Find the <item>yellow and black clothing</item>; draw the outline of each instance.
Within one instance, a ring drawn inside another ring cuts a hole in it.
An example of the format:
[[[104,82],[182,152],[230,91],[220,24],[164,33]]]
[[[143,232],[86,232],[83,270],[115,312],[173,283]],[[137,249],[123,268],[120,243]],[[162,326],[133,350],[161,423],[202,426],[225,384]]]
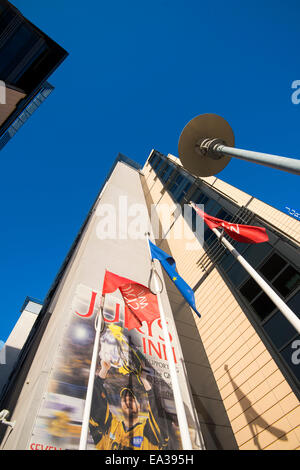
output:
[[[168,437],[165,432],[166,427],[165,418],[165,414],[159,399],[155,395],[152,389],[147,392],[149,404],[148,417],[143,423],[138,422],[127,430],[124,422],[116,418],[110,411],[105,389],[104,386],[104,380],[97,376],[95,380],[93,397],[91,409],[90,427],[90,431],[97,449],[102,450],[160,450],[166,448],[168,441]]]
[[[69,415],[67,412],[63,411],[56,411],[54,417],[51,421],[48,430],[51,435],[55,437],[62,438],[66,436],[67,434],[69,423]]]

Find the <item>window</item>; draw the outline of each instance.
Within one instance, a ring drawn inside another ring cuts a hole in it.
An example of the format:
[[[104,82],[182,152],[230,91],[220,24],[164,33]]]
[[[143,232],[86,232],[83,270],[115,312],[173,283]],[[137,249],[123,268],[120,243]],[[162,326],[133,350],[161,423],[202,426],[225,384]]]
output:
[[[149,159],[148,162],[152,167],[153,165],[153,164],[156,160],[158,157],[158,155],[154,153],[153,153]]]
[[[282,270],[283,267],[287,264],[285,260],[276,253],[274,253],[269,259],[259,270],[267,280],[271,280],[273,279],[275,274]]]
[[[245,298],[250,302],[261,292],[261,290],[259,286],[254,280],[253,278],[250,278],[244,285],[240,290],[240,291]]]
[[[299,380],[299,373],[300,363],[297,368],[291,357],[297,353],[293,349],[293,342],[297,335],[296,331],[267,295],[252,278],[248,278],[242,285],[239,290],[245,300],[250,306],[258,321],[277,351],[297,380]],[[300,316],[300,273],[285,259],[278,252],[274,252],[257,268],[260,273],[281,297],[288,300],[286,302],[293,312]],[[265,254],[263,246],[268,244],[264,243],[259,251],[254,255],[254,248],[260,246],[254,245],[246,251],[246,256],[255,269],[258,264],[259,257]],[[238,279],[241,274],[235,264],[229,270],[227,274],[235,285],[239,286],[240,282]],[[300,340],[299,342],[299,361],[300,359]],[[270,246],[264,248],[270,251]]]
[[[211,216],[216,217],[216,215],[221,209],[221,208],[220,204],[213,199],[207,199],[209,200],[205,202],[201,202],[201,204],[204,204],[204,210],[207,214]]]
[[[167,164],[162,170],[160,174],[158,175],[160,179],[163,183],[166,183],[171,174],[174,169],[175,168],[171,165],[169,165]]]
[[[173,196],[182,182],[184,177],[183,176],[182,174],[178,174],[175,179],[171,185],[169,189],[169,191]]]
[[[153,169],[157,170],[159,168],[163,161],[161,157],[158,157],[156,161],[153,164]]]
[[[274,286],[280,294],[284,297],[288,296],[291,293],[300,285],[300,273],[296,271],[294,267],[290,266],[287,266],[283,271],[276,279],[273,283]]]
[[[269,297],[265,292],[262,292],[257,298],[251,305],[253,309],[258,316],[261,320],[265,319],[276,307]]]
[[[1,49],[0,56],[0,75],[4,80],[13,72],[15,68],[26,56],[30,52],[34,45],[38,43],[39,38],[37,34],[33,31],[29,29],[26,25],[22,24],[7,40]],[[13,75],[10,79],[10,83],[17,85],[17,76]],[[25,69],[29,66],[31,62],[26,62],[28,63],[24,63],[23,74]]]
[[[183,201],[181,200],[185,197],[192,185],[193,184],[189,181],[188,181],[181,192],[180,193],[178,197],[177,198],[178,202],[183,202],[187,203],[190,201]]]
[[[277,311],[264,325],[264,329],[276,347],[280,348],[289,341],[291,337],[295,336],[295,330],[291,324],[287,320],[281,312]]]
[[[246,251],[242,254],[248,262],[254,267],[256,267],[260,265],[260,264],[272,250],[272,246],[269,243],[265,242],[266,243],[254,244],[250,244],[246,245],[247,247]],[[244,245],[245,247],[245,244],[241,244],[239,245]]]
[[[281,312],[277,310],[274,315],[263,324],[264,329],[275,345],[279,349],[283,346],[294,337],[296,336],[296,331],[290,323]],[[300,291],[292,297],[287,303],[293,312],[300,316]]]
[[[229,278],[233,284],[237,287],[242,283],[248,278],[249,278],[249,275],[238,261],[235,261],[231,267],[226,273]]]

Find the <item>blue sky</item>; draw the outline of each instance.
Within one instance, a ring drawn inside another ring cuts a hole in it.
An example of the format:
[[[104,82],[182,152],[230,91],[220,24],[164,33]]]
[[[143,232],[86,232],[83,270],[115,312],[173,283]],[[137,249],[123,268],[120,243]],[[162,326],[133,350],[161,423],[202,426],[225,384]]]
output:
[[[230,0],[209,2],[189,0],[116,1],[42,0],[12,0],[25,16],[65,48],[71,54],[49,80],[55,87],[55,91],[1,152],[1,199],[2,229],[0,233],[1,278],[1,296],[0,339],[5,340],[16,322],[25,296],[44,298],[114,159],[120,152],[143,164],[152,148],[177,155],[178,138],[185,124],[198,114],[210,112],[222,115],[234,129],[237,147],[300,158],[299,129],[300,106],[291,102],[291,83],[300,78],[299,51],[299,21],[300,5],[298,0],[270,0],[245,2]],[[282,210],[287,206],[299,210],[299,177],[237,160],[232,160],[230,164],[218,177]]]

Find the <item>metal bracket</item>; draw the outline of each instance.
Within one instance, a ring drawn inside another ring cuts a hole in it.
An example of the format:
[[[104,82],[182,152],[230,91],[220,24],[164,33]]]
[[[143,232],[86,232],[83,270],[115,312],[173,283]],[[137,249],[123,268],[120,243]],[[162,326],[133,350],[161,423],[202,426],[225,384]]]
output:
[[[224,227],[223,227],[220,232],[220,238],[219,236],[218,240],[220,244],[222,243],[222,239],[224,235]]]
[[[5,424],[3,425],[10,426],[12,428],[14,428],[16,421],[7,421],[6,418],[8,418],[10,413],[9,411],[4,409],[0,413],[0,424]]]
[[[209,138],[202,138],[196,143],[195,148],[196,152],[203,156],[207,156],[216,160],[218,160],[222,158],[222,154],[218,151],[218,147],[221,145],[225,145],[225,143],[222,139],[214,138],[213,139]]]

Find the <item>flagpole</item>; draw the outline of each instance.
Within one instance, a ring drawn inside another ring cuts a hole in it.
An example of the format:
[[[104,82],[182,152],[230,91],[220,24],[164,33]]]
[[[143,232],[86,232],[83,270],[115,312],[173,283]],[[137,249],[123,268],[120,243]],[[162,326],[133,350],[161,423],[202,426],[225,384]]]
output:
[[[223,237],[217,228],[210,229],[214,232],[220,241],[231,253],[257,283],[273,302],[286,318],[294,327],[299,334],[300,332],[300,319],[296,315],[279,296],[271,287],[245,259],[233,246],[227,239]],[[194,208],[194,204],[190,201],[190,205]]]
[[[100,310],[96,318],[96,322],[95,326],[96,332],[93,350],[90,370],[87,391],[84,410],[82,424],[81,433],[80,437],[79,450],[86,450],[87,444],[89,425],[91,406],[93,395],[95,376],[96,371],[100,337],[102,324],[102,313],[104,301],[104,297],[102,295]]]
[[[185,411],[184,404],[182,397],[179,383],[172,349],[166,318],[163,307],[159,290],[159,285],[156,277],[154,274],[154,279],[156,295],[161,319],[161,323],[164,337],[165,340],[166,352],[171,380],[175,405],[178,421],[183,450],[192,450],[193,448],[190,436],[187,419]],[[147,238],[147,243],[149,253],[152,264],[155,261],[152,259],[151,252],[149,244],[149,234],[145,234]]]

